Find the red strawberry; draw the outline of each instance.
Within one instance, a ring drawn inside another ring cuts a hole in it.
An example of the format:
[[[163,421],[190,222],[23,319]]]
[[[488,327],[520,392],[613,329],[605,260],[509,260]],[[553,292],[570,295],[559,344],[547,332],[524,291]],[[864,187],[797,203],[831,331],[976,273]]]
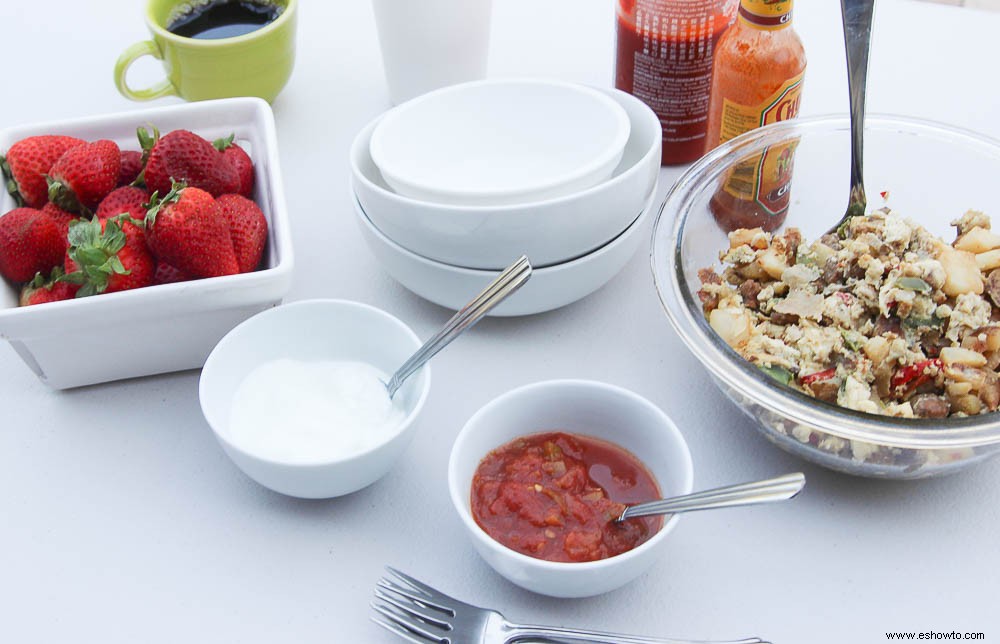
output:
[[[105,197],[98,206],[96,213],[98,218],[104,219],[121,214],[128,214],[136,220],[144,220],[146,215],[146,205],[150,199],[150,195],[145,189],[129,186],[122,186],[114,190]]]
[[[228,225],[217,204],[210,194],[202,189],[175,184],[172,190],[159,201],[154,194],[146,221],[147,238],[150,248],[158,259],[167,263],[196,278],[236,274],[240,270],[233,248]]]
[[[143,170],[144,162],[143,155],[140,151],[126,150],[120,151],[120,171],[117,186],[125,186],[133,183]]]
[[[0,217],[0,274],[15,283],[31,281],[38,272],[46,274],[55,266],[61,263],[66,244],[60,233],[60,228],[47,214],[32,208],[17,208]]]
[[[90,221],[81,220],[72,224],[69,231],[70,246],[65,259],[65,276],[63,280],[79,286],[78,297],[121,291],[152,285],[155,261],[147,249],[142,229],[132,223],[125,217],[115,217],[102,220],[96,217]]]
[[[59,279],[63,274],[63,269],[57,265],[52,271],[50,278],[46,279],[41,273],[37,273],[34,279],[23,287],[18,301],[21,306],[26,306],[70,299],[74,297],[79,287]]]
[[[250,272],[256,269],[260,263],[267,240],[268,226],[266,219],[259,207],[252,201],[240,195],[221,195],[216,201],[224,218],[228,222],[235,255],[241,273]]]
[[[240,181],[239,188],[234,192],[251,199],[253,191],[255,178],[253,163],[248,154],[239,146],[233,143],[235,135],[233,133],[228,137],[213,141],[213,146],[220,151],[225,159],[230,162],[237,172]]]
[[[60,231],[60,235],[65,247],[69,248],[67,238],[69,225],[80,217],[76,214],[65,211],[54,204],[50,202],[45,204],[41,211],[49,216],[57,225]]]
[[[165,262],[157,262],[153,278],[153,284],[164,284],[188,281],[192,279],[189,275]]]
[[[45,178],[52,166],[67,150],[85,143],[83,140],[67,136],[44,135],[25,138],[12,145],[5,158],[0,156],[0,166],[9,180],[6,188],[13,195],[20,205],[26,205],[35,208],[41,208],[48,200],[48,188]]]
[[[121,166],[120,151],[116,143],[109,140],[101,140],[70,149],[61,156],[51,168],[49,174],[49,200],[65,210],[86,214],[97,206],[103,198],[115,188],[117,184]]]
[[[215,196],[237,192],[240,186],[240,179],[236,170],[210,142],[189,131],[175,130],[156,140],[151,147],[143,175],[147,188],[162,195],[170,191],[174,182],[182,182],[191,187],[199,188]],[[138,138],[145,149],[152,137],[146,133]]]

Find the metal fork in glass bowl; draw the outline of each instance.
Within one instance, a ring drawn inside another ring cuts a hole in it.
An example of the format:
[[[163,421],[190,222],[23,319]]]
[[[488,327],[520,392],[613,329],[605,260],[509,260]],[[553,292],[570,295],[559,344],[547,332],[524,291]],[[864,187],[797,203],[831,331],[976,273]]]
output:
[[[499,612],[470,605],[447,595],[391,567],[385,567],[389,574],[378,581],[372,607],[378,614],[371,619],[384,628],[415,644],[508,644],[519,641],[540,640],[548,642],[588,642],[594,644],[769,644],[756,637],[735,641],[719,642],[656,638],[555,627],[516,624],[509,621]]]

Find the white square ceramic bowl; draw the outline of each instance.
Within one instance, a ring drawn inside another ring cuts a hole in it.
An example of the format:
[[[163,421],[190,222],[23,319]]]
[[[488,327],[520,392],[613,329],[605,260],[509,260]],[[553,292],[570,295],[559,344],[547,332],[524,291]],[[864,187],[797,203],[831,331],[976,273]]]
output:
[[[262,269],[251,273],[163,285],[27,307],[18,307],[19,292],[5,280],[0,288],[0,338],[6,339],[40,380],[59,389],[200,367],[221,337],[239,323],[258,312],[281,302],[291,285],[293,254],[280,171],[273,112],[264,100],[253,98],[236,98],[163,107],[63,121],[0,129],[0,152],[26,136],[46,134],[72,135],[86,140],[111,139],[125,149],[137,149],[136,127],[153,124],[164,133],[176,129],[188,129],[210,140],[235,133],[237,142],[246,148],[255,163],[255,199],[269,222],[269,236]],[[5,213],[17,205],[5,191],[0,198],[0,212]]]
[[[513,583],[537,593],[559,597],[585,597],[608,592],[625,584],[643,573],[664,554],[668,536],[680,518],[675,513],[653,537],[631,550],[607,559],[577,563],[551,562],[524,555],[497,542],[476,523],[471,510],[471,485],[478,464],[490,452],[521,436],[546,431],[562,431],[594,437],[617,444],[638,457],[653,475],[664,497],[690,493],[693,486],[693,468],[690,452],[683,436],[669,417],[650,401],[626,389],[601,382],[581,380],[555,380],[526,385],[508,392],[488,403],[473,415],[458,434],[451,450],[448,469],[449,494],[460,519],[476,550],[491,567]]]

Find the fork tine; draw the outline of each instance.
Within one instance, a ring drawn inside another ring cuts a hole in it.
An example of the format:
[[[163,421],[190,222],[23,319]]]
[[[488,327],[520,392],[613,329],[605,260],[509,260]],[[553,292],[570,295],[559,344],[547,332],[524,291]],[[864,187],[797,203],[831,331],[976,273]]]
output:
[[[457,600],[390,566],[386,566],[387,571],[417,591],[434,600],[439,603],[443,603],[443,608],[448,609],[449,606],[462,603]]]
[[[426,607],[412,602],[399,600],[376,587],[375,592],[376,597],[410,615],[430,624],[446,629],[450,629],[452,625],[448,622],[443,620],[441,615],[435,615],[431,614],[430,610],[419,610]]]
[[[373,602],[369,605],[381,615],[397,625],[416,635],[422,636],[428,640],[439,643],[443,643],[449,641],[439,632],[434,632],[431,628],[436,628],[434,625],[423,622],[390,605]],[[450,630],[450,627],[443,630]]]
[[[376,591],[380,588],[395,594],[427,608],[438,610],[450,616],[454,616],[454,611],[447,606],[436,603],[426,596],[418,591],[399,585],[388,579],[380,578],[376,585]]]
[[[372,622],[414,644],[426,644],[429,642],[435,642],[438,640],[429,640],[423,637],[418,638],[413,634],[389,621],[377,616],[370,617]]]

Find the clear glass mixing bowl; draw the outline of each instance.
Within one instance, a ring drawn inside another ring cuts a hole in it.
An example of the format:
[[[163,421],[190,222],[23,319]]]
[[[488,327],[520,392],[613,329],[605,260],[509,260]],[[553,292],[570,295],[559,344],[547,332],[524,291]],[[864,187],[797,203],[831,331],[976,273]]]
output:
[[[709,371],[723,392],[754,420],[764,435],[779,447],[825,467],[851,474],[884,478],[920,478],[952,472],[982,460],[1000,451],[1000,412],[971,417],[939,419],[904,419],[871,415],[825,403],[777,383],[730,348],[708,325],[698,296],[698,269],[713,266],[721,270],[718,253],[729,246],[727,237],[709,210],[709,202],[729,168],[771,146],[797,140],[788,214],[782,227],[799,227],[806,242],[815,240],[840,219],[847,205],[849,185],[849,123],[845,115],[785,121],[751,132],[724,144],[695,163],[670,190],[655,224],[651,257],[656,288],[671,323],[689,349]],[[971,208],[992,215],[1000,228],[1000,142],[946,125],[902,117],[873,115],[866,122],[864,167],[869,209],[887,205],[950,242],[955,234],[949,223]]]

